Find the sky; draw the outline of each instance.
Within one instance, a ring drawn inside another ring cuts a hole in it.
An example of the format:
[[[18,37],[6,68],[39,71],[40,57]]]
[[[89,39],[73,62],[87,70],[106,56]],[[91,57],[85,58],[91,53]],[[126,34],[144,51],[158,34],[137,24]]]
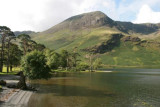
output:
[[[21,31],[28,30],[37,31],[37,32],[46,30],[72,16],[77,15],[83,13],[94,11],[101,11],[114,20],[119,21],[129,21],[135,23],[160,23],[160,0],[0,0],[0,26],[6,26],[10,27],[12,31]]]

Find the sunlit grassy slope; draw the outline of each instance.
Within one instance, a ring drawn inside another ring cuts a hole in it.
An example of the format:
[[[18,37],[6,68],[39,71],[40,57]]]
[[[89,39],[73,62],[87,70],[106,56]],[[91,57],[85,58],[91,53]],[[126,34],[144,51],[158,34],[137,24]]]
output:
[[[73,31],[69,31],[69,29],[61,30],[53,34],[46,34],[48,35],[41,34],[37,36],[38,35],[32,35],[33,39],[40,43],[44,44],[49,48],[56,50],[59,50],[66,49],[70,50],[76,47],[80,48],[78,49],[83,49],[88,47],[93,46],[104,41],[108,40],[108,39],[110,36],[110,34],[121,32],[113,28],[112,29],[104,26],[104,27],[95,28],[85,29]]]
[[[100,55],[101,60],[102,58],[103,63],[109,65],[113,65],[118,66],[116,65],[123,66],[136,66],[143,67],[143,66],[150,67],[148,66],[153,67],[160,66],[160,51],[159,47],[158,47],[154,44],[142,44],[146,47],[143,47],[139,45],[134,45],[133,43],[129,42],[126,43],[122,42],[121,41],[121,45],[110,52],[108,52],[104,54]]]

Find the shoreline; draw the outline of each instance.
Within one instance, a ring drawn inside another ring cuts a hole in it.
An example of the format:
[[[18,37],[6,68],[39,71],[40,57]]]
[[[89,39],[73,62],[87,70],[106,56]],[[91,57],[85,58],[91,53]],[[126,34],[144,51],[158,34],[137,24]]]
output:
[[[8,88],[5,86],[3,86],[1,91],[0,92],[0,107],[27,107],[28,105],[29,100],[31,96],[33,93],[33,91],[21,90],[20,89]],[[19,77],[20,76],[12,75],[0,75],[0,80],[5,80],[7,83],[7,85],[12,85],[17,84]]]
[[[16,89],[9,89],[9,91],[8,92],[4,94],[4,97],[3,95],[1,99],[0,103],[1,101],[0,106],[3,107],[27,107],[28,105],[29,100],[33,93],[32,91],[28,91]]]

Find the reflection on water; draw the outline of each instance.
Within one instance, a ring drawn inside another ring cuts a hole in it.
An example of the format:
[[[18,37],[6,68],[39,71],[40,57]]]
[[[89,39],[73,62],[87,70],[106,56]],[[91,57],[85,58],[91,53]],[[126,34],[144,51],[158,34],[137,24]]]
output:
[[[159,107],[160,105],[160,70],[158,69],[119,69],[121,70],[115,69],[117,70],[111,70],[114,72],[110,72],[88,73],[62,73],[56,74],[53,78],[49,80],[45,80],[33,81],[34,85],[39,88],[38,92],[32,95],[32,96],[29,102],[29,107]]]

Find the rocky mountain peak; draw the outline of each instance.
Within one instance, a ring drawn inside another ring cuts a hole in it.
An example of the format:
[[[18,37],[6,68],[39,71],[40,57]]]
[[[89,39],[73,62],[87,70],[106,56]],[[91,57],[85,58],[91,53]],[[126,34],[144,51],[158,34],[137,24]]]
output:
[[[66,20],[67,21],[69,22],[69,26],[75,29],[82,28],[93,27],[97,27],[106,25],[112,27],[114,25],[114,21],[107,16],[102,12],[98,11],[94,11],[96,12],[85,13],[80,15],[74,16]]]
[[[61,30],[65,29],[69,29],[71,31],[79,30],[84,29],[98,27],[105,26],[112,27],[117,24],[110,18],[102,12],[100,11],[94,11],[96,12],[91,12],[78,15],[74,16],[69,18],[57,25],[53,27],[46,31],[46,33],[51,33]]]

